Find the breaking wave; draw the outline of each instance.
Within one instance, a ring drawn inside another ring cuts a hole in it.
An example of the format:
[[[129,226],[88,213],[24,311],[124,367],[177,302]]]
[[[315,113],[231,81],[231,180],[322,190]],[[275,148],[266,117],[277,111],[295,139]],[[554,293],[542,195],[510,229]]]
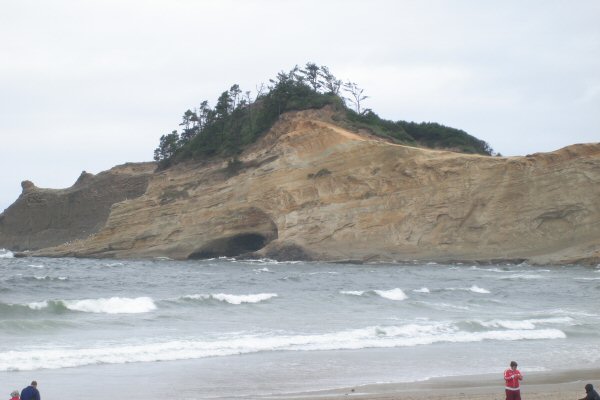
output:
[[[20,304],[0,303],[0,311],[5,313],[18,315],[19,313],[37,311],[46,311],[54,313],[62,313],[70,311],[78,312],[112,314],[136,314],[152,312],[158,308],[156,304],[160,302],[148,297],[127,298],[125,297],[111,297],[106,298],[71,300],[47,300]],[[239,295],[219,293],[217,294],[199,294],[182,296],[176,299],[163,300],[168,303],[186,301],[217,301],[229,304],[236,305],[250,303],[258,303],[279,296],[274,293],[264,293],[244,295]]]
[[[489,290],[482,288],[479,287],[475,285],[473,285],[469,288],[447,288],[444,290],[455,291],[469,291],[474,293],[485,294],[489,294],[490,292]]]
[[[408,297],[401,289],[397,288],[390,290],[374,290],[374,293],[384,298],[391,300],[399,301],[407,299]]]
[[[502,320],[480,321],[475,321],[479,324],[484,327],[491,328],[501,328],[512,329],[529,330],[536,329],[537,325],[542,324],[571,324],[573,321],[573,319],[569,317],[565,317],[561,318],[559,317],[557,318],[538,318],[523,320]]]
[[[475,293],[485,294],[489,294],[490,292],[489,290],[482,288],[479,287],[475,285],[472,285],[468,290]]]
[[[179,360],[273,351],[353,350],[367,348],[383,348],[419,346],[443,342],[453,342],[458,343],[490,341],[548,340],[566,338],[565,334],[557,329],[534,329],[494,330],[479,332],[460,331],[454,324],[439,324],[426,325],[411,324],[400,326],[377,326],[319,334],[297,334],[281,335],[275,333],[224,337],[214,340],[186,339],[122,345],[116,343],[100,347],[78,348],[39,348],[28,350],[14,350],[0,353],[0,371],[21,370],[53,369],[95,364],[114,364]]]
[[[239,305],[245,303],[258,303],[279,296],[275,293],[264,293],[244,295],[239,295],[219,293],[220,294],[200,294],[188,295],[180,297],[179,299],[184,300],[216,300],[227,303],[235,305]]]
[[[525,273],[514,273],[516,274],[512,274],[499,277],[499,279],[508,280],[520,280],[524,279],[527,280],[531,280],[544,279],[545,277],[541,275],[537,274]]]
[[[430,293],[430,290],[426,287],[425,287],[418,289],[414,289],[413,292],[418,293]]]
[[[363,291],[340,291],[341,294],[357,296],[361,296],[367,292]]]
[[[94,313],[119,314],[133,314],[150,312],[157,308],[153,300],[149,297],[128,298],[118,297],[107,298],[74,300],[50,300],[28,303],[26,306],[33,310],[40,310],[48,308],[55,311],[69,310],[74,311]]]
[[[0,251],[0,259],[5,258],[14,258],[14,254],[9,250],[7,250],[3,248],[1,248]]]
[[[357,296],[372,295],[376,295],[386,299],[397,301],[401,301],[407,299],[408,297],[401,289],[397,288],[389,290],[380,290],[358,291],[340,291],[341,294]]]
[[[42,281],[51,282],[64,281],[68,281],[69,279],[68,277],[60,276],[52,276],[46,275],[42,276],[38,275],[24,275],[19,274],[10,278],[6,279],[6,282],[30,281]]]

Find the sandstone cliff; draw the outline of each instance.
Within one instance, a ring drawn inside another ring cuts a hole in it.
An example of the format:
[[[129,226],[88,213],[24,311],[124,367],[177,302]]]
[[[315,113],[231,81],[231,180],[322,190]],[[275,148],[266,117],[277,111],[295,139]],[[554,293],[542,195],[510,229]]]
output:
[[[59,236],[71,242],[35,251],[33,255],[55,256],[204,258],[225,255],[262,256],[281,259],[355,260],[360,261],[388,260],[481,261],[506,260],[526,260],[532,263],[600,263],[600,144],[579,144],[550,153],[518,157],[491,157],[421,149],[392,144],[362,132],[351,132],[335,124],[331,113],[321,110],[285,114],[260,141],[241,155],[239,165],[220,162],[200,164],[185,163],[148,176],[147,165],[130,173],[148,180],[143,195],[125,195],[107,210],[107,218],[97,218],[82,226],[80,220],[86,221],[85,206],[77,213],[62,211],[63,225],[70,234]],[[36,207],[25,192],[0,218],[0,246],[15,249],[34,248],[33,244],[49,243],[35,238],[46,235],[58,222],[50,204],[34,218]],[[72,192],[72,188],[54,194],[65,201]],[[17,231],[15,221],[30,221]]]

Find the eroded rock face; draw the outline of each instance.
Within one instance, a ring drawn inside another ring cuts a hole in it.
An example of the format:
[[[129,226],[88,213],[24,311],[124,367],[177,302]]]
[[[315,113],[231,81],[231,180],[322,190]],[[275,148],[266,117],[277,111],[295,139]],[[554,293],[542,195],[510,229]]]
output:
[[[206,240],[199,243],[199,247],[186,257],[190,259],[202,259],[225,256],[232,257],[257,251],[263,248],[269,243],[278,237],[277,227],[268,215],[258,208],[251,207],[227,211],[227,214],[220,216],[221,222],[216,224],[219,228]]]
[[[383,260],[483,261],[502,260],[526,260],[533,263],[597,262],[600,250],[600,144],[575,145],[554,152],[523,157],[490,157],[414,148],[392,144],[366,134],[351,132],[336,125],[328,112],[321,110],[287,114],[257,143],[240,157],[241,168],[231,171],[225,162],[205,164],[182,164],[152,175],[143,195],[114,205],[101,229],[86,239],[38,251],[34,254],[56,256],[143,257],[166,256],[178,259],[239,255],[283,259],[306,259],[362,261]]]
[[[0,214],[0,247],[18,250],[32,250],[59,245],[73,240],[86,238],[103,227],[110,212],[110,207],[115,203],[140,196],[145,192],[149,178],[156,166],[149,164],[124,165],[99,174],[95,176],[84,171],[76,182],[71,188],[59,190],[37,188],[30,180],[22,182],[23,194],[4,213]]]

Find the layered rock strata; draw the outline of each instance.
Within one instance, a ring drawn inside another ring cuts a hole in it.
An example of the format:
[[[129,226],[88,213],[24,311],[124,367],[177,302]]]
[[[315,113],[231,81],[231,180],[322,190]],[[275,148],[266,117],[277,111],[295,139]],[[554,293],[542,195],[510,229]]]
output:
[[[533,263],[580,263],[597,264],[600,260],[600,143],[575,145],[550,153],[541,153],[520,157],[491,157],[409,147],[390,143],[364,132],[353,132],[336,125],[333,114],[325,110],[286,113],[263,138],[240,156],[239,163],[224,162],[186,163],[149,175],[146,168],[140,167],[139,174],[147,179],[143,194],[112,204],[106,219],[99,218],[86,222],[86,213],[61,212],[70,242],[32,252],[38,256],[206,258],[220,256],[268,257],[279,259],[305,259],[335,261],[396,261],[419,260],[442,261],[527,261]],[[7,218],[26,222],[35,208],[33,202],[19,197],[19,215],[9,208],[0,223],[0,247],[23,249],[42,242],[43,224],[30,222],[15,232],[16,223],[6,226]],[[48,205],[38,218],[54,219],[56,215]],[[68,190],[57,197],[68,199]]]
[[[73,186],[67,189],[45,189],[39,188],[29,181],[22,181],[22,192],[18,199],[0,215],[0,247],[16,250],[32,250],[49,247],[84,238],[99,231],[105,224],[113,204],[141,196],[146,190],[149,179],[156,166],[152,163],[126,164],[95,175],[83,171]]]

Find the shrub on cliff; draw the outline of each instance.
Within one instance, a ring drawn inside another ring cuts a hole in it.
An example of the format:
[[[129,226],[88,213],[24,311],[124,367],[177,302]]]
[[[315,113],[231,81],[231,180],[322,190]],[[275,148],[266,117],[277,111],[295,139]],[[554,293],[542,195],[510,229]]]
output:
[[[436,123],[427,122],[419,123],[403,121],[397,121],[395,122],[383,119],[369,109],[360,115],[352,110],[347,110],[346,116],[352,127],[368,129],[378,136],[387,136],[395,139],[402,143],[408,144],[419,145],[430,148],[449,149],[467,153],[491,155],[493,151],[489,144],[484,141],[470,135],[464,131],[446,126]]]

